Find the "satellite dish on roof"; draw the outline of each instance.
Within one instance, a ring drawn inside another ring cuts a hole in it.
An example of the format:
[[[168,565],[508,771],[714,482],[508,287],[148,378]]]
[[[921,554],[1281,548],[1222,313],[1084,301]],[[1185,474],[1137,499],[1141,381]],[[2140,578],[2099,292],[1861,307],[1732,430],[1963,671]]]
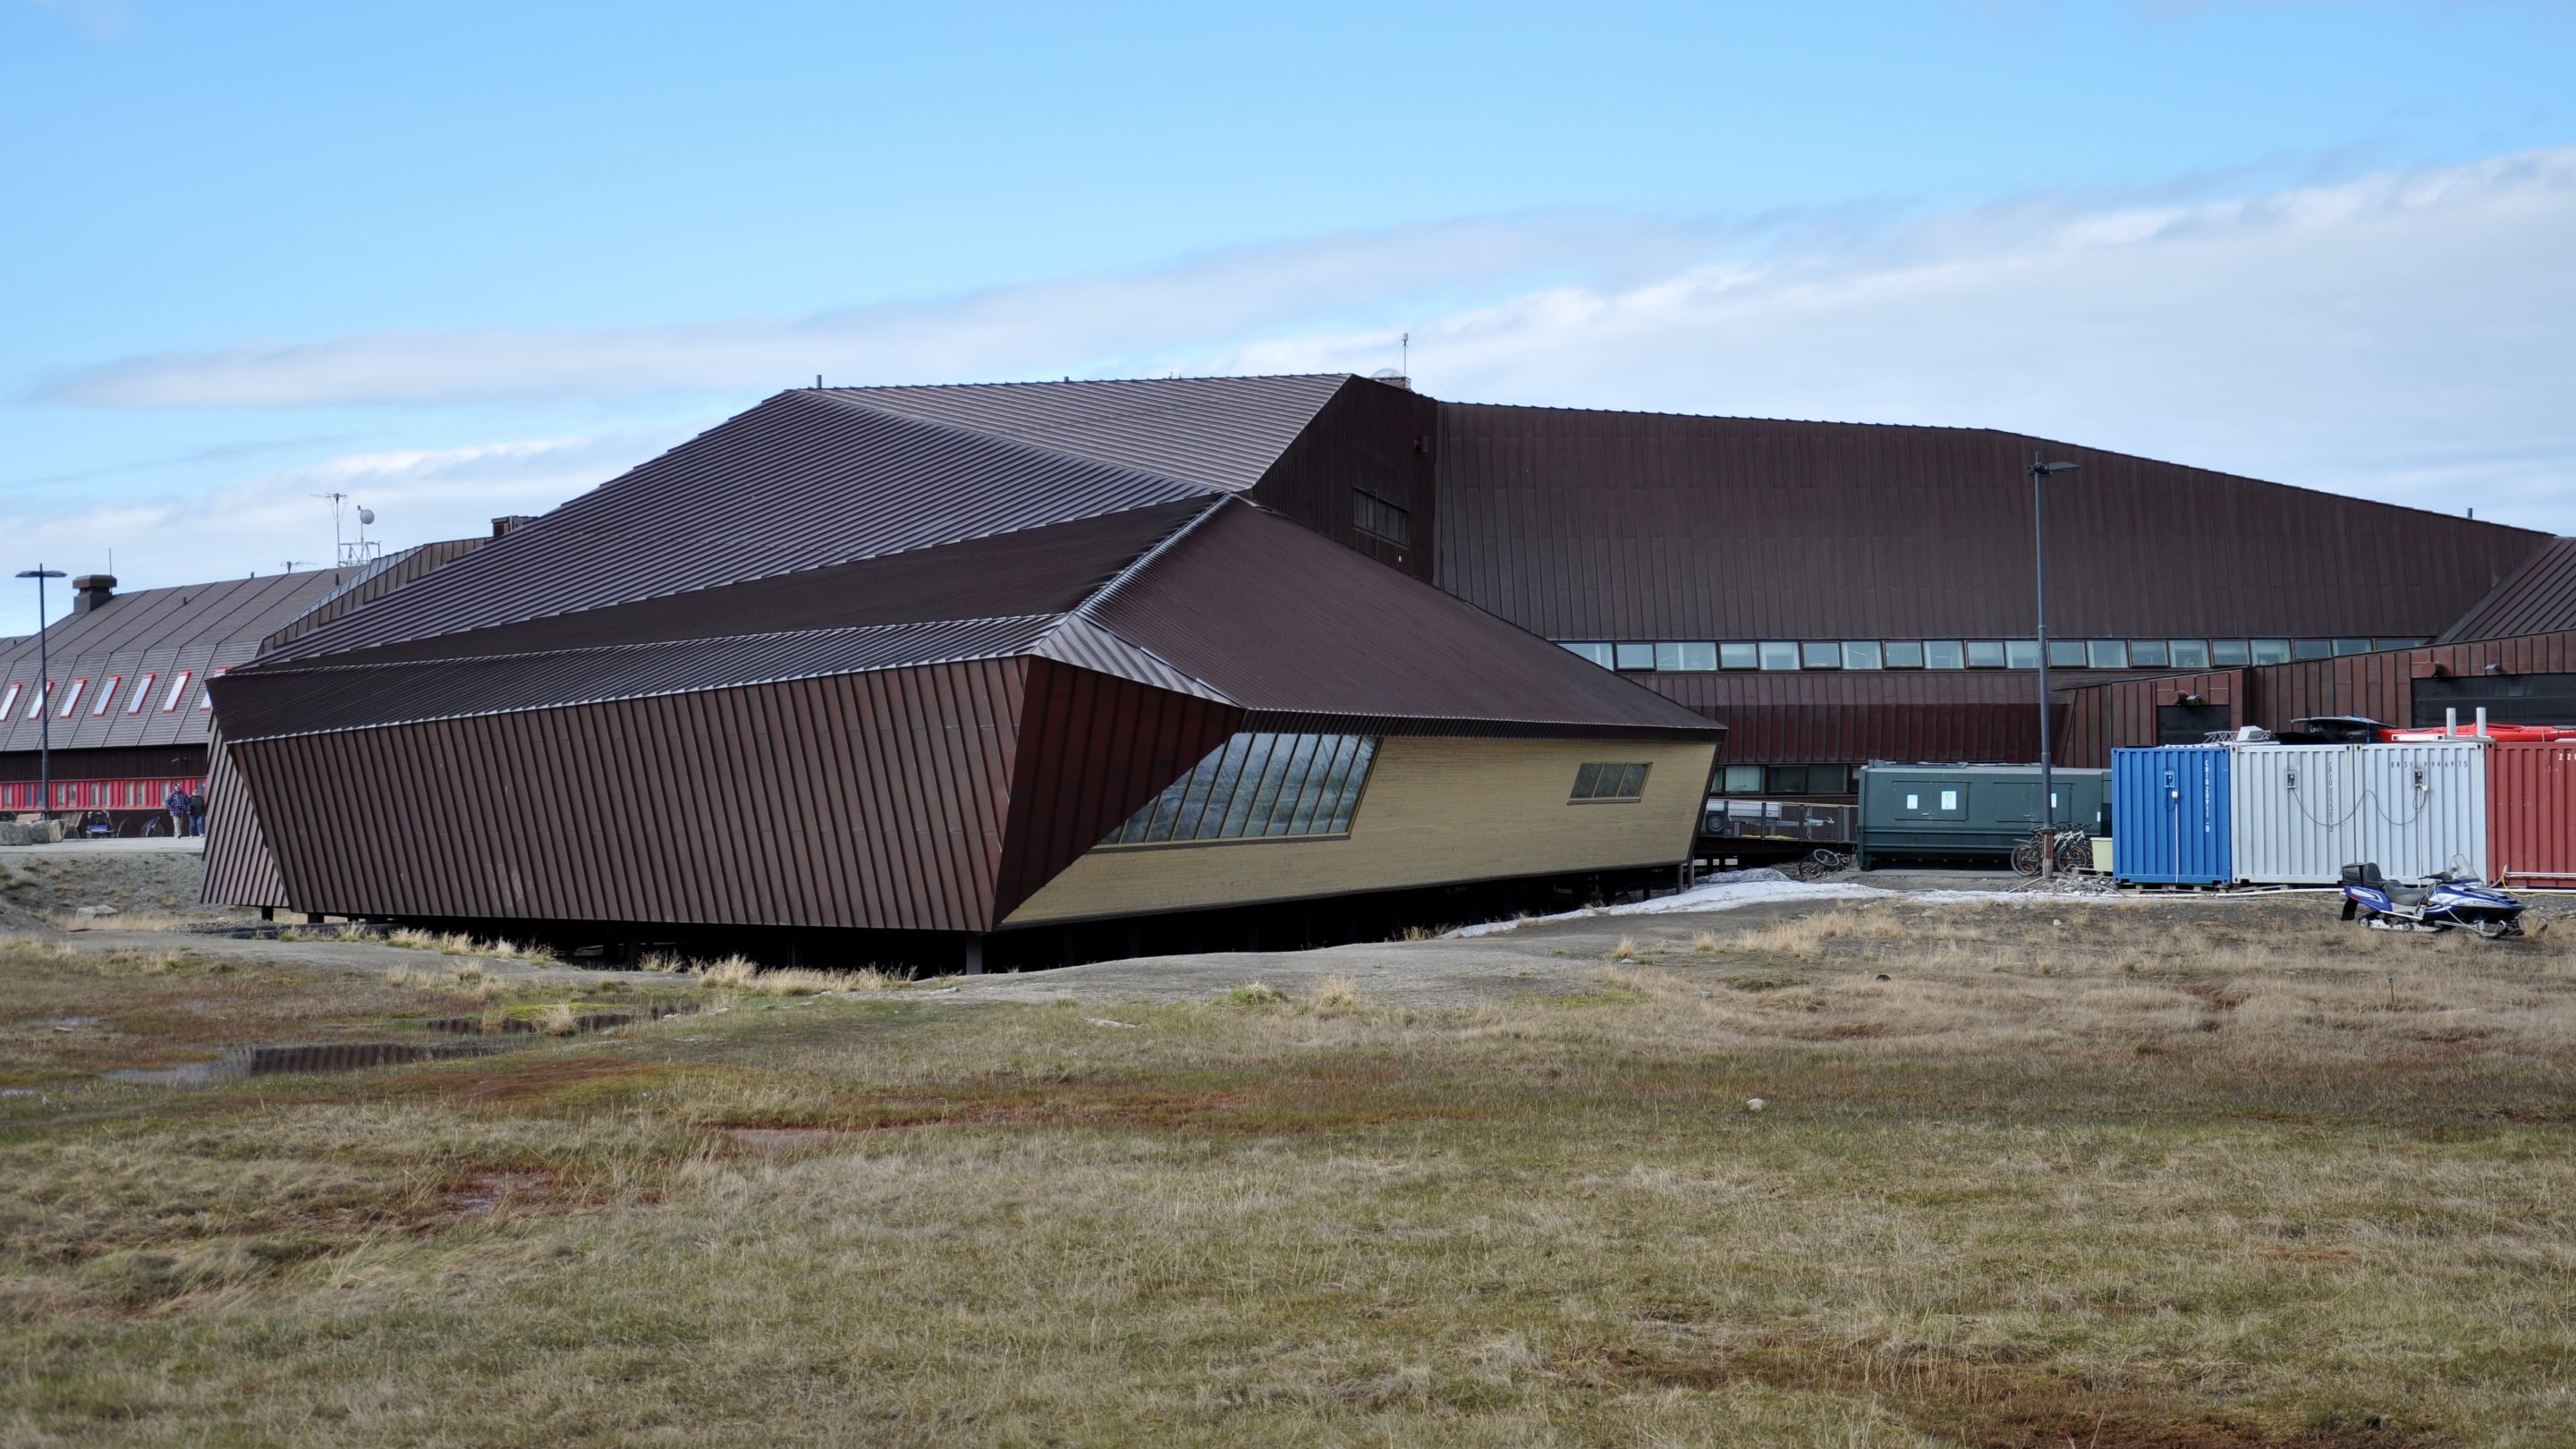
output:
[[[362,507],[358,511],[358,521],[363,525],[372,525],[376,520],[376,516],[372,508]]]

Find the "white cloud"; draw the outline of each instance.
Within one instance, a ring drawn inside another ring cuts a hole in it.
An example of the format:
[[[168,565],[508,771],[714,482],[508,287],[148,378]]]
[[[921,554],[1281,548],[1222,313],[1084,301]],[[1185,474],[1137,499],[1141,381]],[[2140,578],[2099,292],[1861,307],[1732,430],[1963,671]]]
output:
[[[1565,273],[1608,279],[1680,266],[1730,234],[1704,225],[1584,213],[1553,213],[1429,226],[1203,254],[1157,270],[1001,287],[956,297],[880,304],[789,319],[577,331],[488,330],[361,335],[321,341],[136,358],[80,371],[42,390],[39,400],[85,406],[278,408],[668,394],[755,396],[823,374],[836,383],[950,381],[1084,372],[1284,326],[1307,326],[1380,311],[1400,300],[1434,298],[1449,306],[1498,282]]]
[[[1857,248],[1701,266],[1628,288],[1558,287],[1415,326],[1416,371],[1427,391],[1455,399],[2004,428],[2401,502],[2576,532],[2576,275],[2576,147],[2229,201],[2088,210],[2031,206],[1956,216]],[[1209,351],[1193,361],[1210,371],[1356,367],[1376,356],[1373,335],[1322,332]]]
[[[391,550],[427,541],[484,533],[495,515],[543,512],[682,440],[684,429],[346,455],[193,495],[107,503],[65,514],[0,513],[0,535],[12,538],[19,553],[77,573],[113,567],[125,588],[154,587],[283,570],[289,558],[308,568],[328,562],[333,544],[331,509],[314,495],[335,491],[351,494],[350,536],[355,537],[354,504],[375,508],[380,522],[369,533]],[[14,620],[1,633],[25,632]]]

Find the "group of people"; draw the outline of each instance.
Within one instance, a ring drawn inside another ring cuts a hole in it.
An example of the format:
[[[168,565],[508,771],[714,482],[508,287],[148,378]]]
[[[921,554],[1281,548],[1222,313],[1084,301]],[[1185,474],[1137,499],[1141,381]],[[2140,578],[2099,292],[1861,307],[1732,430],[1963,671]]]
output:
[[[206,800],[202,792],[191,792],[183,787],[174,785],[165,797],[165,807],[171,817],[172,833],[180,837],[203,836],[205,828]]]

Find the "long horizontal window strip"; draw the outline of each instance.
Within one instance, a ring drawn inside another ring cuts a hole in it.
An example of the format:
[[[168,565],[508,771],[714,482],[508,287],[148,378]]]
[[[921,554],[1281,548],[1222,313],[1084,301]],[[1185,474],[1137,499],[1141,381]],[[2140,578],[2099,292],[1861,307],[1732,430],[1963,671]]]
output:
[[[1632,803],[1642,799],[1642,792],[1649,767],[1646,763],[1604,762],[1580,764],[1569,798],[1570,802]]]
[[[1672,674],[1739,672],[2036,670],[2043,652],[2037,639],[1937,640],[1879,640],[1663,641],[1562,641],[1562,647],[1602,667],[1622,672]],[[2051,638],[2045,656],[2050,670],[2181,671],[2288,663],[2420,647],[2428,641],[2420,637],[2349,636],[2329,638],[2135,639]]]
[[[1854,790],[1854,766],[1847,764],[1806,764],[1772,765],[1724,765],[1716,780],[1716,794],[1752,796],[1781,795],[1846,795]]]
[[[1099,842],[1106,847],[1343,834],[1349,830],[1378,742],[1365,736],[1251,732],[1234,735]]]

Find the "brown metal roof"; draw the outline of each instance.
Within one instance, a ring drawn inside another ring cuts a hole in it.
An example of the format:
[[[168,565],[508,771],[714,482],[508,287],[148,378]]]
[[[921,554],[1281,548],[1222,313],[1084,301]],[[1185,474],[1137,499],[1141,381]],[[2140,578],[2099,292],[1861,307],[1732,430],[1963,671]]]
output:
[[[1348,374],[1321,374],[828,389],[821,394],[840,402],[1020,442],[1037,449],[1235,493],[1252,488],[1350,378]]]
[[[2436,635],[2544,543],[2536,533],[1995,431],[1442,404],[1437,579],[1459,596],[1556,640],[2026,637],[2032,608],[2029,460],[2034,448],[2083,467],[2049,486],[2051,630],[2066,636]]]
[[[373,607],[321,628],[278,651],[281,658],[301,657],[590,610],[1206,496],[1199,486],[836,401],[810,390],[776,397],[529,523]]]
[[[54,621],[44,643],[57,689],[50,724],[54,750],[202,744],[210,733],[210,715],[197,707],[200,686],[214,668],[240,665],[252,657],[262,637],[329,597],[350,575],[333,569],[137,591],[114,596],[102,606]],[[38,750],[45,723],[30,716],[39,675],[39,640],[30,635],[0,652],[0,699],[7,699],[11,682],[23,686],[6,719],[0,719],[0,752]],[[140,679],[153,674],[155,687],[139,712],[127,708]],[[191,681],[171,710],[162,708],[171,684],[184,669]],[[109,679],[118,679],[119,696],[102,715],[94,708]],[[87,680],[69,718],[59,715],[65,694],[76,680]]]
[[[1394,569],[1379,565],[1257,505],[1224,505],[1112,590],[1092,613],[1100,624],[1249,709],[1257,725],[1294,717],[1306,727],[1364,728],[1427,733],[1595,735],[1662,734],[1715,738],[1724,728]]]
[[[2441,643],[2504,638],[2576,629],[2576,537],[2553,539],[2438,638]]]
[[[431,572],[479,549],[490,538],[479,536],[428,543],[383,556],[358,570],[321,602],[265,637],[259,645],[263,650],[275,648],[411,584]]]

